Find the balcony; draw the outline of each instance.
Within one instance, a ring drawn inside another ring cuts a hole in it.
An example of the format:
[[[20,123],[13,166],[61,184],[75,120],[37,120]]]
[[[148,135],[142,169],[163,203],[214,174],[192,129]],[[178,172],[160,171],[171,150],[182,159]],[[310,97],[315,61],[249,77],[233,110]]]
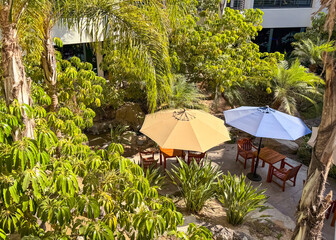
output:
[[[308,8],[312,7],[312,0],[255,0],[254,3],[254,8],[258,8],[262,9],[269,8]]]

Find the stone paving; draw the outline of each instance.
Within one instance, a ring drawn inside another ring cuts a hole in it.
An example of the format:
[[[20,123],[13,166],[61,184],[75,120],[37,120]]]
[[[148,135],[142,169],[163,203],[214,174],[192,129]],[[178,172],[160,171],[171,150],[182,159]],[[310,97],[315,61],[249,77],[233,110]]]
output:
[[[295,213],[297,205],[301,197],[303,185],[303,180],[305,180],[307,175],[307,166],[303,165],[298,174],[295,187],[293,187],[291,182],[287,182],[285,192],[282,191],[282,188],[275,183],[267,183],[266,181],[268,169],[268,165],[267,163],[263,169],[260,165],[258,169],[258,174],[262,176],[261,182],[251,182],[255,186],[259,186],[261,183],[261,188],[267,189],[266,193],[269,197],[268,201],[276,210],[284,215],[287,222],[287,226],[292,229],[295,225]],[[236,144],[223,144],[208,151],[207,153],[208,157],[214,165],[218,165],[225,174],[228,170],[231,174],[235,174],[239,175],[243,173],[246,175],[250,171],[251,165],[250,159],[245,170],[242,163],[235,161],[236,157]],[[329,219],[325,221],[323,232],[323,239],[329,240],[333,240],[335,235],[335,228],[330,226],[332,214]],[[336,180],[334,179],[328,178],[328,182],[326,188],[326,194],[332,189],[335,194],[336,190]],[[288,158],[285,158],[287,162],[295,166],[299,164],[298,162]],[[167,160],[167,168],[169,169],[172,164],[176,164],[175,160]],[[138,154],[132,158],[136,161],[139,159]],[[287,215],[290,218],[286,218]]]

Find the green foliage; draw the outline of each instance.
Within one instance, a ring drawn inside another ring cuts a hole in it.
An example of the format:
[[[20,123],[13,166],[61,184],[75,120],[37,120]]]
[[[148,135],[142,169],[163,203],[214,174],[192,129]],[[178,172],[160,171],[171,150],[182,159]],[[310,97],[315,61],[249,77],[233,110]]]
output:
[[[116,126],[112,126],[111,131],[110,129],[110,134],[112,143],[123,144],[130,144],[130,139],[131,133],[129,130],[129,126],[125,125],[118,125]]]
[[[247,214],[255,210],[263,211],[268,208],[263,205],[266,203],[267,198],[265,195],[265,190],[259,190],[258,188],[254,188],[250,183],[245,183],[246,176],[242,175],[241,176],[231,175],[229,171],[227,175],[222,175],[222,179],[218,181],[218,198],[219,200],[227,210],[227,219],[230,224],[234,225],[238,225],[242,224],[245,219]]]
[[[326,19],[326,15],[324,12],[320,12],[312,18],[312,26],[306,29],[306,31],[295,34],[294,37],[297,41],[309,39],[313,41],[316,45],[319,41],[327,42],[329,37],[327,32],[324,29],[324,27]],[[331,39],[335,39],[336,34],[334,29],[332,34]]]
[[[322,68],[323,68],[322,60],[322,56],[323,52],[331,52],[335,50],[334,43],[332,42],[324,42],[319,40],[315,43],[310,39],[304,39],[299,42],[295,42],[292,44],[294,48],[292,55],[297,58],[298,58],[301,63],[302,64],[307,67],[309,67],[310,71],[315,73],[318,72],[320,73]]]
[[[194,83],[187,82],[186,78],[182,75],[177,75],[172,83],[172,95],[170,99],[169,107],[174,109],[181,108],[197,108],[205,108],[205,106],[200,103],[200,102],[203,97],[203,96],[200,92],[197,87]]]
[[[187,233],[182,232],[178,232],[176,236],[180,239],[187,240],[187,239],[192,240],[211,240],[213,236],[210,230],[203,226],[197,226],[196,224],[192,223],[190,223],[188,227]]]
[[[189,165],[182,160],[178,159],[180,165],[179,167],[175,166],[172,169],[168,174],[174,183],[179,189],[182,194],[184,200],[186,205],[186,209],[191,212],[197,213],[202,209],[206,201],[213,197],[214,197],[216,189],[216,181],[221,173],[217,167],[211,166],[211,162],[206,161],[199,165],[196,161],[192,161]]]
[[[300,145],[298,149],[297,154],[300,159],[305,165],[309,166],[310,160],[311,162],[312,147],[307,143],[310,138],[310,136],[305,136],[302,138],[303,142]]]
[[[284,61],[278,65],[278,68],[275,68],[273,72],[273,79],[271,83],[271,88],[274,93],[274,99],[273,106],[275,109],[279,109],[289,114],[295,114],[297,111],[297,101],[300,100],[308,101],[313,104],[316,102],[311,98],[311,96],[320,94],[317,88],[318,84],[323,83],[323,80],[314,74],[309,72],[305,67],[301,66],[299,61],[297,59],[290,67],[286,61]]]
[[[255,85],[261,82],[270,81],[272,76],[272,70],[276,65],[278,61],[283,59],[282,55],[278,53],[261,53],[258,46],[252,42],[262,28],[261,26],[262,18],[262,11],[253,9],[245,10],[241,13],[227,7],[221,19],[217,14],[217,11],[208,10],[203,12],[201,20],[199,20],[195,8],[188,11],[188,14],[183,17],[170,34],[170,40],[171,44],[170,51],[174,72],[185,76],[188,80],[194,82],[202,82],[202,84],[214,93],[215,99],[222,93],[226,94],[228,100],[237,101],[236,97],[228,98],[234,95],[234,91],[230,88],[239,88],[240,85],[247,81]],[[238,102],[231,102],[232,105]]]

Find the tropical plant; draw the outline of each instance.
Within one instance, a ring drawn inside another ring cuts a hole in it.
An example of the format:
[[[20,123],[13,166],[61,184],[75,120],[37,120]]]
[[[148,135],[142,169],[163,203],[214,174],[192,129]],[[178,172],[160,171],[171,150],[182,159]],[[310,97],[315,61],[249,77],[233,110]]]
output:
[[[309,68],[310,72],[317,73],[317,72],[321,72],[322,67],[322,54],[325,52],[330,52],[335,51],[334,43],[332,42],[325,42],[318,40],[316,44],[310,39],[304,39],[299,42],[296,42],[292,43],[294,50],[292,51],[292,55],[300,61],[300,63]]]
[[[203,98],[203,94],[201,94],[195,83],[188,82],[184,76],[182,75],[177,75],[176,74],[175,79],[172,83],[172,94],[170,98],[169,107],[177,109],[178,108],[197,108],[205,108],[205,106],[200,103],[201,99]]]
[[[273,79],[271,83],[271,89],[274,93],[274,97],[273,108],[281,110],[289,114],[293,114],[297,113],[297,102],[299,99],[307,101],[311,103],[315,104],[315,102],[311,97],[311,96],[320,94],[317,88],[318,84],[323,83],[323,80],[314,74],[309,72],[305,67],[301,66],[299,61],[297,59],[290,67],[288,62],[284,61],[277,65],[279,66],[273,70]]]
[[[174,73],[184,75],[189,82],[201,83],[202,86],[213,93],[215,100],[218,100],[220,96],[226,97],[226,100],[233,101],[238,99],[231,94],[230,88],[236,88],[240,85],[244,86],[244,82],[249,81],[253,85],[263,81],[270,81],[272,76],[272,70],[283,57],[280,53],[263,53],[259,52],[259,47],[252,41],[261,29],[262,13],[259,9],[251,9],[240,12],[226,7],[223,16],[218,16],[218,10],[211,10],[211,7],[199,15],[197,15],[197,6],[191,5],[184,16],[179,19],[178,23],[174,26],[170,35],[170,53]],[[233,106],[238,102],[229,102]],[[201,5],[205,2],[201,0]]]
[[[217,167],[213,167],[210,161],[204,161],[199,164],[194,160],[189,165],[181,159],[178,159],[179,163],[179,167],[175,165],[168,174],[170,177],[173,183],[177,186],[181,193],[184,201],[186,205],[186,209],[191,212],[196,213],[200,211],[203,207],[206,201],[215,196],[216,186],[216,181],[221,173]]]
[[[230,224],[234,225],[238,225],[242,223],[245,219],[248,213],[256,210],[263,211],[268,208],[264,205],[266,202],[268,197],[264,194],[266,190],[259,190],[259,188],[254,188],[250,183],[245,183],[246,176],[242,175],[241,176],[231,175],[229,171],[227,175],[222,174],[222,179],[218,181],[218,199],[223,205],[226,209],[227,219]]]
[[[83,28],[87,29],[98,43],[100,36],[104,38],[103,48],[104,60],[103,69],[107,70],[112,78],[119,77],[118,81],[129,80],[136,82],[143,82],[147,98],[148,107],[150,111],[154,111],[159,103],[166,102],[171,92],[170,86],[171,78],[170,60],[168,52],[167,23],[168,16],[163,1],[154,0],[141,2],[135,0],[129,1],[118,1],[78,0],[70,6],[76,14],[73,15]]]
[[[131,133],[129,130],[129,126],[127,125],[119,125],[115,126],[112,126],[110,131],[111,141],[112,143],[123,144],[130,144],[130,139]]]
[[[32,106],[30,83],[26,76],[25,70],[22,58],[23,53],[19,43],[19,36],[23,29],[21,24],[23,19],[28,19],[32,20],[41,18],[42,13],[43,1],[31,0],[25,0],[13,1],[5,0],[0,2],[0,20],[2,60],[1,61],[1,70],[3,77],[2,79],[3,83],[4,97],[8,106],[16,100],[19,105]],[[13,129],[13,139],[20,139],[24,137],[34,137],[34,132],[33,127],[34,123],[31,117],[28,116],[27,111],[21,111],[22,116],[21,117],[24,124],[21,129]]]
[[[210,230],[203,226],[197,226],[196,224],[192,223],[190,223],[188,227],[187,233],[182,232],[178,232],[176,236],[180,239],[185,240],[209,240],[213,239],[213,236]]]

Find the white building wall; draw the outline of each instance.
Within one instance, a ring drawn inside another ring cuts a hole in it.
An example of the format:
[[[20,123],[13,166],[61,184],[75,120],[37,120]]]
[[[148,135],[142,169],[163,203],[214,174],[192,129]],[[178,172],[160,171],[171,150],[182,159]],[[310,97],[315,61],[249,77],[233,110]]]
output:
[[[317,11],[320,7],[319,0],[313,0],[313,4],[311,8],[272,8],[259,9],[264,12],[262,26],[265,28],[290,28],[307,27],[311,27],[311,20],[313,13]],[[250,9],[248,8],[253,8],[254,0],[245,0],[245,8]]]

